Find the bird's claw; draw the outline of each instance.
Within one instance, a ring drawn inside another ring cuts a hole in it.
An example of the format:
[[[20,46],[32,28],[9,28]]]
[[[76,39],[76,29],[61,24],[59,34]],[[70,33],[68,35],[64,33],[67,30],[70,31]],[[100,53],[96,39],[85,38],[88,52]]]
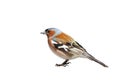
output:
[[[57,64],[55,65],[58,66],[64,66],[64,67],[68,66],[68,64],[72,63],[70,62],[65,62],[67,63]]]

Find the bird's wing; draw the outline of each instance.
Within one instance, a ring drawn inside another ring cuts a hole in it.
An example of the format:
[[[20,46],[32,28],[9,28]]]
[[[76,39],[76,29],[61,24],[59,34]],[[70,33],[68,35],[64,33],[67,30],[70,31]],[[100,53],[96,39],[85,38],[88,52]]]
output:
[[[76,41],[71,45],[73,46],[80,49],[84,51],[85,51],[87,50]]]
[[[82,46],[76,41],[74,41],[71,37],[71,40],[67,39],[68,38],[62,39],[56,38],[52,40],[57,43],[59,46],[59,44],[66,45],[70,47],[73,47],[84,50],[85,52],[86,50],[82,47],[84,46]]]
[[[59,43],[55,41],[52,41],[52,43],[56,49],[66,54],[66,55],[73,56],[81,56],[79,55],[83,53],[85,49],[79,44],[75,41],[71,42],[67,42],[65,43],[59,42]]]

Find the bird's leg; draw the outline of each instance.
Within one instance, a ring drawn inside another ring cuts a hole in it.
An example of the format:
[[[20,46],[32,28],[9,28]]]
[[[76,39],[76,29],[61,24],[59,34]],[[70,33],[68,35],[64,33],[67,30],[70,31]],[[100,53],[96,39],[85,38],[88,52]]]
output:
[[[56,64],[56,66],[64,66],[65,67],[69,64],[71,63],[67,61],[69,61],[69,59],[67,59],[61,64]]]

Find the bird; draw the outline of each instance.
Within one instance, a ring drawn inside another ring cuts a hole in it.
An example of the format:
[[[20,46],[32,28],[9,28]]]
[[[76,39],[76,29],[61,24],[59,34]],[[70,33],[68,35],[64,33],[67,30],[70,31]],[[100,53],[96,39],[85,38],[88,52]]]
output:
[[[81,57],[82,58],[86,58],[95,62],[96,62],[104,67],[108,67],[108,66],[99,60],[97,59],[87,52],[87,50],[76,41],[70,36],[67,34],[61,31],[60,29],[56,28],[48,28],[44,30],[45,31],[40,33],[43,34],[47,36],[48,44],[53,53],[62,58],[65,60],[64,62],[60,64],[56,64],[56,66],[64,66],[64,67],[68,66],[68,64],[72,63],[68,61],[70,60]]]

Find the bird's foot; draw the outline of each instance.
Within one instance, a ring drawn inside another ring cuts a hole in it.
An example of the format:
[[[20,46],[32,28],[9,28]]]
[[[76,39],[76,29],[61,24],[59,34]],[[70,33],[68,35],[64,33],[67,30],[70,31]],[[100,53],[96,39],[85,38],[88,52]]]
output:
[[[70,60],[66,60],[61,64],[56,64],[56,66],[65,66],[63,67],[69,66],[67,65],[71,63],[72,62],[67,62]]]
[[[66,62],[68,63],[56,64],[56,66],[64,66],[64,67],[68,66],[68,64],[72,63],[70,62]]]

